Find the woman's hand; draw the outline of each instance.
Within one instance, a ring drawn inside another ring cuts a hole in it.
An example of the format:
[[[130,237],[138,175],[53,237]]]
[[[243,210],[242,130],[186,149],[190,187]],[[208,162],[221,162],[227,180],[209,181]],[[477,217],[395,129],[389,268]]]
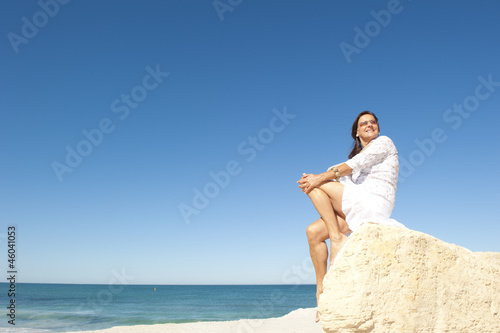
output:
[[[309,193],[315,188],[322,184],[325,180],[324,180],[322,175],[311,174],[307,174],[303,173],[303,176],[297,182],[302,192]]]

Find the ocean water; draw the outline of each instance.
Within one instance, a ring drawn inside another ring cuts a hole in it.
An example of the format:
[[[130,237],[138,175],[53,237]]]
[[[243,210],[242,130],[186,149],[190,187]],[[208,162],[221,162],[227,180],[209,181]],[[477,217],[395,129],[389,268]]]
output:
[[[104,329],[116,326],[123,326],[174,323],[182,323],[200,321],[225,321],[232,320],[280,317],[298,308],[310,308],[316,306],[314,285],[149,285],[87,285],[65,284],[16,284],[15,309],[16,313],[15,326],[9,324],[8,309],[10,299],[7,295],[8,284],[0,282],[0,305],[3,310],[0,319],[0,331],[21,332],[59,332]]]

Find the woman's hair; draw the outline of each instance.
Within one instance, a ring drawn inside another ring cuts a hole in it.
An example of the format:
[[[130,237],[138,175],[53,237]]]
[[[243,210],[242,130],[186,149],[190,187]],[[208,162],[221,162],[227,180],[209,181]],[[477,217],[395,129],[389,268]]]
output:
[[[369,111],[362,111],[357,117],[354,122],[352,126],[352,130],[351,135],[355,142],[354,141],[354,146],[351,152],[348,157],[350,159],[357,155],[362,149],[363,148],[359,137],[356,136],[357,132],[359,119],[364,115],[368,114],[373,116],[375,119],[378,126],[378,119],[375,114]],[[380,126],[379,129],[380,131]]]

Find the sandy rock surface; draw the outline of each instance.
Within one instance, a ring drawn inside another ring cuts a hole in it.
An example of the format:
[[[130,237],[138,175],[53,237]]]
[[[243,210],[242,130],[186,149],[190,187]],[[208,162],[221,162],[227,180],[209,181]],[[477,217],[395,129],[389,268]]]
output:
[[[387,332],[500,332],[500,253],[474,253],[465,248],[444,242],[427,234],[411,230],[368,223],[364,225],[351,236],[342,254],[324,279],[324,292],[320,299],[319,307],[322,325],[326,332]]]

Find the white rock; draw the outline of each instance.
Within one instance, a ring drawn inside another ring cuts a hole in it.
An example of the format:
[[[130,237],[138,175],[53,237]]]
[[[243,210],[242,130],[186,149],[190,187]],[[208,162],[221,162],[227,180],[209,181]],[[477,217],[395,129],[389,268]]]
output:
[[[364,225],[352,234],[343,252],[325,277],[324,284],[324,291],[320,298],[319,307],[323,329],[327,332],[337,333],[348,332],[410,332],[414,333],[427,332],[500,332],[500,253],[474,253],[462,247],[444,242],[429,235],[412,230],[374,224]]]

